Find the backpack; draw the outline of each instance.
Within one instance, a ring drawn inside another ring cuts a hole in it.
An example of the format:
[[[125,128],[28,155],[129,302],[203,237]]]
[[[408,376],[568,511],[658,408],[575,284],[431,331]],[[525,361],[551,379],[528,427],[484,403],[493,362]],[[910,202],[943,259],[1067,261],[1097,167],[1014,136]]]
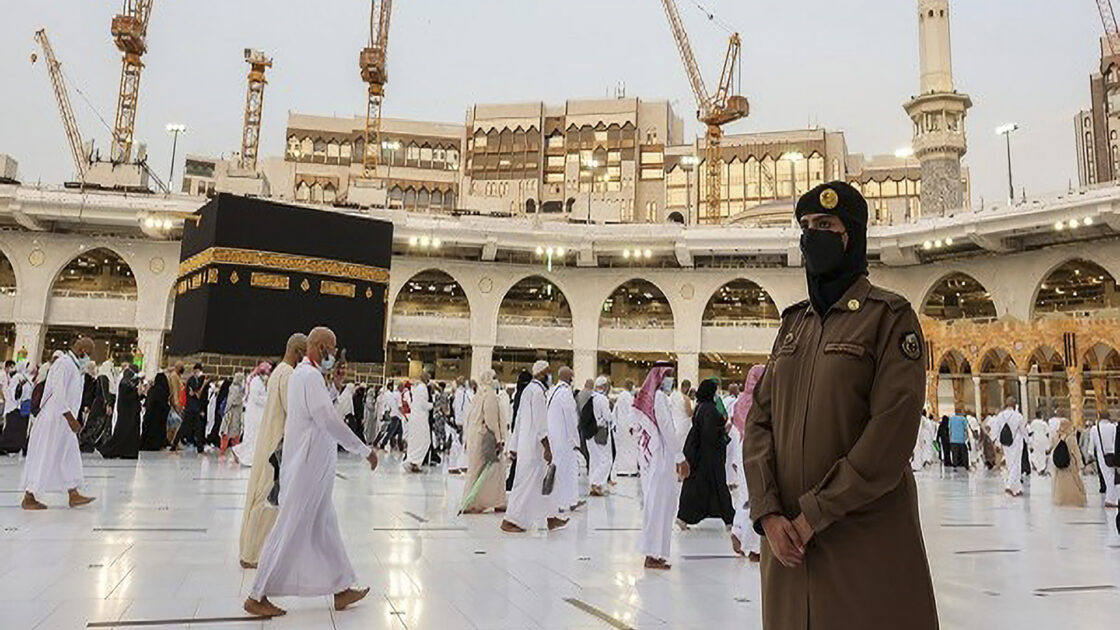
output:
[[[33,390],[30,402],[30,412],[32,416],[38,416],[41,410],[41,404],[45,386],[45,380],[35,386]]]
[[[1112,453],[1103,453],[1103,467],[1114,468],[1120,466],[1120,457],[1118,457],[1119,451],[1115,450],[1115,445]],[[1100,430],[1100,422],[1098,421],[1096,428],[1098,435],[1098,439],[1101,443],[1101,450],[1104,451],[1105,447],[1102,434]],[[1120,430],[1118,430],[1116,435],[1120,436]]]
[[[598,431],[598,424],[595,416],[593,399],[589,398],[580,411],[578,426],[578,431],[582,440],[592,440]]]
[[[1000,444],[1006,447],[1010,447],[1014,442],[1014,437],[1009,424],[1005,422],[999,436]]]
[[[1063,440],[1058,443],[1053,452],[1053,461],[1056,468],[1063,470],[1067,469],[1071,464],[1071,460],[1069,448],[1065,440]]]

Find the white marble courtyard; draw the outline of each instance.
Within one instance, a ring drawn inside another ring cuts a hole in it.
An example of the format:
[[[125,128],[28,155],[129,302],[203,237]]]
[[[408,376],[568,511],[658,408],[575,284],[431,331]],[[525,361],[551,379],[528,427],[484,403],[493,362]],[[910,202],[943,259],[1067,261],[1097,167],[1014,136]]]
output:
[[[236,550],[247,469],[194,454],[142,453],[139,462],[108,461],[86,455],[87,490],[99,499],[86,509],[70,510],[61,495],[42,497],[52,508],[35,514],[18,509],[21,458],[0,458],[0,627],[8,630],[147,627],[154,628],[380,629],[759,628],[759,568],[733,556],[721,523],[710,521],[674,539],[674,569],[667,573],[646,572],[633,549],[641,521],[636,481],[623,479],[612,497],[592,500],[564,531],[518,538],[499,532],[497,516],[454,517],[463,481],[439,472],[407,477],[393,459],[372,475],[356,459],[342,455],[334,498],[359,580],[373,588],[369,598],[347,612],[333,612],[326,599],[278,599],[290,614],[270,621],[238,620],[254,572],[238,568]],[[1049,480],[1031,480],[1024,500],[1006,497],[994,475],[950,474],[931,468],[919,476],[922,517],[943,628],[1013,629],[1062,627],[1084,629],[1115,627],[1120,609],[1120,540],[1092,479],[1087,479],[1091,508],[1054,508],[1050,503]]]

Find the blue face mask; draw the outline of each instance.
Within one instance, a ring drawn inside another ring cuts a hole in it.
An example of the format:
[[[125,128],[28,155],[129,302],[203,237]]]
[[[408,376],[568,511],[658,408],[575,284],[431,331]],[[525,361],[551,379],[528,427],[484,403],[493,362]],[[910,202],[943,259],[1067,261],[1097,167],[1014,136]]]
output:
[[[672,391],[675,383],[674,377],[665,377],[662,382],[661,387],[663,391],[668,392]]]
[[[322,358],[318,367],[321,373],[326,373],[330,371],[335,365],[335,358],[332,354],[328,354]]]
[[[75,356],[75,360],[80,370],[84,371],[89,364],[90,360],[88,356],[79,357]]]

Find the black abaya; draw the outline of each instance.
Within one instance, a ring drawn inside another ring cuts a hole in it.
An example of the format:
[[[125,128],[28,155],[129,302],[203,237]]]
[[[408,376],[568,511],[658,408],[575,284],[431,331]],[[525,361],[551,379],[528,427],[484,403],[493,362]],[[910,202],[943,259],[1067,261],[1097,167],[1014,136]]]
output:
[[[104,458],[137,459],[140,443],[140,401],[135,383],[122,380],[119,385],[116,408],[117,414],[117,420],[111,436],[107,442],[98,449]]]
[[[13,454],[21,451],[26,453],[28,441],[28,417],[21,414],[17,407],[7,415],[3,431],[0,435],[0,455]]]
[[[690,475],[683,483],[679,502],[678,518],[688,524],[695,524],[709,517],[719,518],[729,525],[733,522],[735,513],[727,483],[725,463],[727,446],[727,437],[724,420],[713,400],[709,398],[698,403],[694,412],[692,426],[685,442],[684,453],[690,469]]]
[[[151,387],[147,393],[140,442],[140,449],[147,451],[158,451],[167,447],[167,421],[170,410],[170,389],[167,376],[161,371],[155,378]]]
[[[107,440],[112,430],[112,397],[109,391],[110,383],[107,376],[103,375],[93,380],[90,398],[87,404],[88,408],[88,415],[78,437],[80,450],[86,453],[92,452]]]

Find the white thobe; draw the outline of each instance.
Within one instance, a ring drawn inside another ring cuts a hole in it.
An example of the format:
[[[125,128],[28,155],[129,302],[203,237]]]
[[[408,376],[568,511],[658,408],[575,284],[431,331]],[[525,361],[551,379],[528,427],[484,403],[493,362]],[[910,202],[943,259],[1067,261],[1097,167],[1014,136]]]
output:
[[[1046,471],[1050,441],[1047,422],[1039,418],[1030,422],[1029,427],[1029,460],[1033,470],[1040,473]]]
[[[1105,466],[1105,459],[1104,455],[1113,453],[1115,448],[1117,426],[1115,422],[1101,420],[1089,431],[1091,442],[1097,465],[1104,478],[1105,484],[1105,503],[1109,506],[1116,506],[1120,500],[1120,486],[1115,483],[1114,469]]]
[[[431,437],[429,419],[429,413],[432,407],[427,385],[419,381],[412,389],[412,400],[406,430],[407,451],[406,464],[413,466],[422,466],[431,446]]]
[[[561,381],[549,394],[547,411],[548,425],[548,435],[554,462],[557,468],[555,486],[552,496],[560,510],[573,509],[579,503],[579,463],[577,457],[577,450],[579,445],[577,405],[571,387],[567,382]]]
[[[1004,477],[1005,489],[1017,495],[1022,492],[1022,453],[1027,436],[1025,420],[1019,412],[1013,409],[1006,409],[997,415],[993,421],[995,440],[997,444],[1001,444],[1004,456]],[[1013,443],[1009,446],[1003,446],[999,439],[1005,425],[1010,427],[1013,437]]]
[[[614,465],[615,474],[629,476],[636,475],[638,471],[638,447],[636,435],[637,427],[633,419],[633,395],[627,389],[619,393],[614,406],[614,414],[616,450]]]
[[[553,497],[542,495],[542,484],[547,468],[542,440],[549,437],[549,427],[545,387],[540,381],[534,380],[523,390],[515,422],[511,451],[516,453],[516,472],[510,492],[505,520],[523,529],[537,527],[556,512],[552,507]],[[551,444],[554,458],[556,447]],[[553,496],[557,492],[554,485]]]
[[[597,391],[592,394],[591,402],[597,425],[600,429],[606,428],[608,438],[606,444],[601,445],[593,439],[587,440],[587,445],[589,457],[589,480],[592,487],[604,488],[608,482],[612,464],[610,439],[612,419],[609,400],[603,393]]]
[[[468,398],[467,387],[461,386],[455,390],[452,402],[453,419],[456,425],[462,428],[466,420],[468,409]]]
[[[20,408],[22,401],[30,399],[32,391],[34,387],[26,375],[17,371],[7,379],[3,386],[4,400],[3,411],[3,415],[5,419],[9,413]],[[16,389],[20,389],[19,396],[16,395]]]
[[[733,417],[734,413],[734,409],[738,399],[738,396],[729,395],[723,398],[723,402],[728,418]]]
[[[982,464],[983,456],[982,447],[980,441],[980,433],[982,429],[980,422],[975,416],[967,416],[969,428],[968,440],[969,448],[969,458],[970,468],[975,468]]]
[[[505,389],[501,389],[497,394],[499,405],[499,413],[500,421],[506,432],[506,435],[509,435],[510,429],[510,425],[512,418],[512,401],[508,393]]]
[[[217,401],[219,390],[220,389],[217,383],[211,382],[208,386],[207,417],[207,424],[205,432],[207,436],[212,432],[214,425],[217,420]]]
[[[677,442],[683,445],[685,442],[692,426],[691,418],[688,413],[684,395],[679,389],[674,391],[667,397],[673,424],[676,434]]]
[[[259,374],[252,378],[248,386],[248,395],[243,414],[243,433],[241,442],[233,449],[239,463],[243,466],[252,467],[254,458],[258,432],[263,418],[264,407],[267,401],[267,389],[266,378]]]
[[[680,488],[675,466],[685,459],[673,425],[668,396],[660,390],[655,394],[654,407],[655,423],[640,410],[635,409],[634,416],[642,428],[642,434],[639,438],[640,454],[644,463],[641,477],[643,494],[643,525],[639,545],[640,552],[649,557],[664,559],[669,557],[673,524],[678,508]]]
[[[925,444],[926,440],[925,421],[924,415],[920,420],[919,429],[917,433],[910,463],[913,472],[921,471],[925,465]]]
[[[727,480],[731,490],[732,502],[735,509],[735,513],[731,532],[748,552],[760,553],[761,538],[754,529],[749,517],[749,490],[746,483],[745,472],[743,465],[743,446],[742,437],[737,427],[732,425],[728,432],[730,439],[728,446],[727,458],[729,463]]]
[[[1048,420],[1048,435],[1052,436],[1057,433],[1060,427],[1063,418],[1055,416]]]
[[[83,386],[83,378],[74,355],[69,352],[51,364],[44,387],[39,413],[31,429],[21,485],[24,490],[36,494],[43,492],[61,492],[80,487],[84,478],[77,436],[65,418],[67,412],[77,420],[81,410]]]
[[[337,415],[323,376],[306,357],[290,376],[288,387],[288,410],[284,433],[284,450],[280,474],[279,513],[262,551],[258,572],[250,593],[255,600],[265,596],[316,596],[336,593],[352,586],[356,577],[345,550],[332,499],[338,446],[362,457],[368,457],[370,450]]]
[[[938,426],[936,422],[927,418],[923,421],[924,433],[924,443],[923,447],[925,464],[933,463],[937,461],[937,456],[935,448],[935,444]]]

